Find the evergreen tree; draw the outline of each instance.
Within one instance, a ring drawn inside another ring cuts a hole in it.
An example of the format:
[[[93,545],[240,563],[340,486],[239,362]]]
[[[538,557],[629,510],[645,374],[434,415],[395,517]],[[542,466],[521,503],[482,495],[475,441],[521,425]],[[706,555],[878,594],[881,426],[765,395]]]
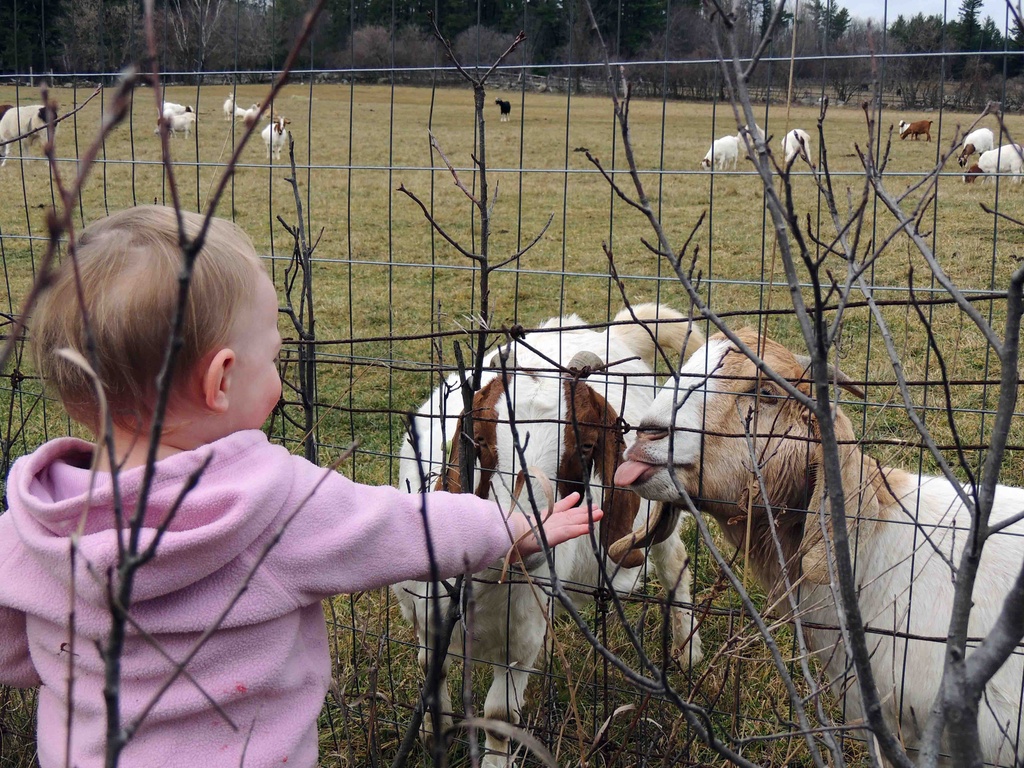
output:
[[[956,30],[956,43],[960,51],[977,51],[981,36],[981,25],[979,15],[984,0],[963,0],[960,10]]]
[[[770,0],[761,0],[760,36],[763,37],[767,31],[768,26],[774,13],[774,3]]]
[[[26,73],[32,71],[39,74],[57,66],[60,44],[56,21],[61,9],[61,0],[0,0],[0,71]]]
[[[839,6],[832,0],[812,0],[807,6],[808,14],[816,31],[816,39],[820,45],[827,41],[833,43],[839,40],[849,29],[852,19],[847,9]]]

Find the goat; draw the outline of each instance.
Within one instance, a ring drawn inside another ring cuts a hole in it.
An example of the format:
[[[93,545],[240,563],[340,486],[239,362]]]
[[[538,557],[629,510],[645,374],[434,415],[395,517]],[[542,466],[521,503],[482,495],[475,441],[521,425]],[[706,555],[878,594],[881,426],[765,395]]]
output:
[[[742,143],[744,139],[744,135],[745,133],[752,143],[757,140],[764,141],[765,139],[765,134],[763,129],[755,123],[753,129],[751,129],[745,125],[741,127],[736,136],[738,140]]]
[[[799,128],[794,128],[785,135],[782,140],[782,147],[784,154],[784,163],[785,167],[789,168],[796,157],[801,157],[807,164],[813,168],[814,164],[811,156],[810,141],[810,137],[807,132]]]
[[[282,116],[276,116],[269,125],[264,128],[261,135],[267,148],[267,156],[269,160],[272,154],[274,159],[280,159],[282,149],[288,141],[290,134],[286,127],[292,121]]]
[[[700,164],[701,168],[710,169],[713,163],[718,170],[724,170],[727,164],[731,164],[732,169],[736,170],[740,148],[740,141],[736,136],[730,135],[715,140]]]
[[[933,121],[929,120],[922,120],[909,123],[900,119],[899,126],[899,131],[900,139],[903,140],[910,136],[912,136],[916,142],[920,135],[926,135],[927,141],[931,142],[930,129]]]
[[[679,501],[678,485],[718,522],[724,538],[744,552],[746,531],[750,530],[750,566],[773,601],[790,591],[802,617],[817,626],[804,629],[809,647],[821,660],[837,696],[845,697],[848,719],[863,717],[859,687],[848,679],[850,663],[837,628],[841,624],[828,572],[832,550],[827,484],[817,427],[810,412],[755,368],[755,364],[722,334],[717,334],[682,367],[677,390],[670,380],[640,421],[637,438],[616,474],[615,482],[653,500]],[[881,697],[884,716],[910,750],[918,743],[940,683],[955,575],[946,562],[959,563],[965,539],[966,512],[955,489],[945,478],[915,474],[884,466],[860,452],[848,417],[837,406],[835,419],[850,540],[856,543],[856,575],[860,609],[867,627],[872,669]],[[990,537],[977,576],[970,636],[985,635],[992,627],[1024,557],[1024,521],[1009,524],[1007,534]],[[1013,749],[1001,733],[1007,727],[1012,741],[1023,723],[1019,707],[1024,657],[1015,653],[989,682],[979,724],[985,760],[1007,759],[1014,766]],[[809,395],[805,362],[777,343],[745,328],[736,335],[752,350],[758,350],[766,365]],[[992,524],[1024,510],[1024,489],[997,486]],[[760,465],[761,479],[752,476],[753,456]],[[747,442],[751,423],[757,431],[750,449]],[[911,594],[923,601],[911,613]],[[781,546],[777,552],[771,517]]]
[[[229,93],[223,104],[223,110],[226,120],[230,120],[238,115],[235,106],[235,99],[233,93]]]
[[[979,128],[966,136],[964,140],[962,149],[958,159],[958,164],[962,167],[966,167],[969,160],[974,153],[983,153],[995,147],[993,131],[987,128]]]
[[[633,590],[642,578],[646,546],[661,585],[684,604],[691,603],[687,553],[676,529],[679,514],[672,510],[665,516],[631,492],[615,491],[611,484],[615,466],[633,435],[623,434],[619,417],[632,418],[652,402],[656,383],[653,369],[655,338],[643,323],[657,319],[677,321],[657,326],[656,337],[672,357],[699,344],[703,337],[680,314],[664,306],[649,304],[634,307],[639,323],[624,309],[606,332],[569,327],[583,323],[576,315],[550,319],[525,344],[513,343],[512,359],[506,372],[490,369],[472,400],[472,433],[478,448],[475,491],[480,497],[493,498],[507,509],[513,502],[512,486],[528,487],[534,499],[544,500],[534,467],[550,477],[560,496],[605,482],[601,504],[606,516],[596,528],[613,588],[624,593]],[[544,555],[527,564],[534,587],[521,576],[499,585],[491,574],[473,584],[474,610],[471,622],[473,655],[492,664],[494,676],[484,704],[484,716],[518,724],[530,671],[542,649],[552,597],[543,586],[551,575]],[[460,490],[460,432],[465,424],[457,375],[437,388],[412,421],[420,452],[409,437],[402,447],[400,477],[402,490],[419,493],[434,483],[438,489]],[[404,616],[414,626],[420,647],[418,663],[426,672],[433,635],[434,595],[441,595],[443,616],[450,598],[441,586],[408,581],[393,587]],[[560,545],[554,554],[557,576],[565,583],[584,585],[576,597],[586,601],[586,590],[604,582],[588,536]],[[682,664],[696,663],[702,656],[690,609],[676,603],[669,611],[673,656]],[[509,743],[507,738],[488,731],[486,768],[506,765]],[[451,700],[446,683],[451,656],[445,658],[440,688],[441,732],[451,726]],[[524,472],[514,443],[513,424],[518,432],[529,472]],[[429,716],[424,719],[423,736],[429,743],[435,726]],[[451,653],[461,653],[464,641],[457,631]],[[497,352],[491,352],[489,365],[498,365]],[[446,462],[446,441],[452,446]]]
[[[196,122],[196,113],[192,112],[184,112],[184,113],[168,116],[164,116],[157,121],[157,125],[154,131],[155,136],[159,134],[161,123],[165,123],[168,128],[169,137],[174,138],[179,133],[184,133],[186,137],[189,137]]]
[[[744,149],[746,157],[751,160],[756,160],[757,155],[756,142],[759,140],[765,142],[765,133],[763,129],[755,123],[752,130],[748,125],[741,126],[736,136],[739,146]]]
[[[497,99],[494,101],[500,107],[500,122],[508,122],[511,109],[511,103],[505,100]]]
[[[0,167],[5,165],[13,142],[23,137],[30,147],[43,143],[48,122],[47,106],[43,105],[32,105],[20,107],[5,105],[7,109],[0,114],[0,145],[3,151],[3,158],[0,162]]]
[[[236,106],[233,109],[235,119],[241,118],[247,126],[254,124],[263,105],[259,102],[253,103],[253,105],[246,109]]]
[[[259,118],[259,113],[263,108],[263,104],[261,101],[257,101],[247,110],[242,110],[242,122],[245,123],[247,128],[251,128]],[[239,111],[237,107],[233,114],[239,115]],[[268,112],[263,116],[268,118],[270,117],[270,113]]]
[[[176,115],[195,112],[192,106],[187,106],[165,101],[162,108],[162,115],[166,118]]]
[[[1020,145],[1014,144],[1009,144],[981,153],[977,163],[972,165],[963,176],[963,182],[972,184],[979,176],[984,175],[989,182],[994,181],[997,174],[1012,174],[1014,183],[1020,183],[1024,162],[1022,162],[1022,149]]]

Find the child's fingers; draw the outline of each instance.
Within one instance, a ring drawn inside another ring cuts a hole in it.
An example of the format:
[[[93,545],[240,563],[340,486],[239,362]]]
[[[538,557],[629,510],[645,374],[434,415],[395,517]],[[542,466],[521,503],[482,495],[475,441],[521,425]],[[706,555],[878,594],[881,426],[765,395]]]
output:
[[[590,531],[591,520],[595,521],[600,520],[604,512],[599,508],[588,509],[583,507],[575,507],[559,515],[557,519],[545,524],[545,534],[549,545],[553,546],[586,534]]]
[[[574,491],[556,502],[553,506],[553,510],[557,513],[566,511],[576,506],[581,497],[579,493]]]

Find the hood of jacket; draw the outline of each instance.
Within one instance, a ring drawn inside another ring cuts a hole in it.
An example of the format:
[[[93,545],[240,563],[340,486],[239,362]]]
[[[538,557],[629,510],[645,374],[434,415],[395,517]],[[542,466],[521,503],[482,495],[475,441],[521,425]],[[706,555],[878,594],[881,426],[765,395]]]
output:
[[[78,599],[106,614],[110,584],[119,585],[119,553],[132,545],[130,521],[137,513],[147,472],[143,466],[116,474],[89,470],[93,445],[74,438],[60,438],[15,462],[7,483],[9,511],[0,517],[0,591],[7,593],[4,601],[31,614],[66,620],[71,584]],[[134,572],[131,604],[187,593],[190,587],[222,571],[236,571],[254,564],[256,547],[288,497],[292,481],[287,472],[265,470],[289,465],[270,453],[288,453],[284,448],[270,444],[263,432],[252,430],[235,433],[198,449],[169,456],[156,464],[146,497],[135,551],[140,554],[157,545],[160,553]],[[71,541],[78,540],[73,559]]]

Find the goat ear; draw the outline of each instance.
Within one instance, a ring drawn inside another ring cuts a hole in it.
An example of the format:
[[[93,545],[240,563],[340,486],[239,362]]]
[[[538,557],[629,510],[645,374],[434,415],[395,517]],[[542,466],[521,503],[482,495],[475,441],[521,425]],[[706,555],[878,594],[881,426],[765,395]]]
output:
[[[635,555],[652,544],[661,543],[677,529],[681,511],[680,507],[664,502],[659,502],[652,509],[645,527],[639,531],[632,532],[608,545],[607,549],[610,560],[628,567],[633,567],[625,561],[628,554],[630,560],[636,560]]]
[[[503,381],[497,377],[474,394],[472,412],[473,440],[477,450],[477,456],[481,472],[475,491],[476,495],[482,498],[488,498],[491,478],[497,467],[497,414],[496,405],[504,390]],[[460,416],[458,433],[452,436],[448,464],[444,472],[437,482],[435,490],[446,490],[456,493],[462,492],[461,474],[460,472],[462,435],[468,421],[464,412]]]
[[[599,418],[599,437],[595,447],[595,465],[603,486],[602,505],[604,516],[601,525],[600,537],[602,545],[610,558],[620,566],[626,568],[638,567],[644,563],[645,555],[641,548],[647,544],[637,542],[628,547],[613,547],[612,545],[624,539],[631,540],[635,519],[639,511],[641,500],[637,494],[614,485],[613,479],[615,471],[622,460],[625,447],[622,429],[615,409],[592,387],[588,386]]]
[[[814,584],[829,584],[828,559],[832,557],[833,533],[830,506],[820,444],[813,447],[808,477],[812,479],[813,490],[810,497],[801,545],[803,578]],[[850,542],[857,541],[856,530],[859,525],[870,525],[879,518],[879,493],[884,492],[885,479],[877,461],[863,455],[855,445],[840,445],[840,460],[845,501],[846,524]],[[836,421],[836,437],[841,441],[853,440],[852,426],[840,411]]]

